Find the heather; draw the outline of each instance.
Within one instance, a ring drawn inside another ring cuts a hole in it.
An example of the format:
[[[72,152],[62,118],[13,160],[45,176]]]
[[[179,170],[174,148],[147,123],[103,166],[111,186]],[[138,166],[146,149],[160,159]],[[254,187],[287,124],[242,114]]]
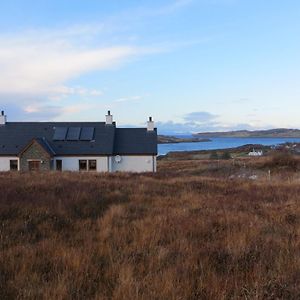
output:
[[[0,204],[0,299],[213,299],[298,299],[300,295],[300,244],[299,240],[300,210],[300,186],[294,166],[296,161],[289,159],[286,176],[278,176],[282,167],[282,158],[247,161],[247,167],[258,172],[258,180],[237,177],[238,172],[246,172],[244,161],[180,161],[160,161],[158,174],[111,174],[65,173],[0,173],[1,198]],[[264,175],[270,168],[276,175],[271,181]]]

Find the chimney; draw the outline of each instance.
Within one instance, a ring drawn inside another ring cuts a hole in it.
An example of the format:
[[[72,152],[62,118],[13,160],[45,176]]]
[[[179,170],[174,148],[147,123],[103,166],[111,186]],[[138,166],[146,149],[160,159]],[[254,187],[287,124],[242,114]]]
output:
[[[147,122],[147,131],[154,131],[154,123],[151,116],[150,118],[149,116],[149,120]]]
[[[1,111],[0,120],[0,125],[5,125],[7,121],[7,116],[5,115],[3,110]]]
[[[113,123],[113,117],[110,112],[110,110],[108,110],[108,112],[106,116],[106,125],[112,125]]]

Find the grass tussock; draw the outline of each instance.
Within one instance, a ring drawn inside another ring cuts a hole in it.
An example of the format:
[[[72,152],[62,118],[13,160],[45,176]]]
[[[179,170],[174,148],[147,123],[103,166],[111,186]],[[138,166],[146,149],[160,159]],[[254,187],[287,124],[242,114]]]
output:
[[[276,152],[265,162],[264,167],[274,170],[282,171],[283,170],[295,171],[299,170],[300,162],[299,158],[287,152]]]
[[[299,299],[300,295],[300,185],[292,182],[266,182],[236,181],[188,175],[182,177],[170,170],[153,175],[120,174],[112,175],[54,173],[42,174],[0,174],[1,195],[0,206],[0,299],[55,299],[277,299]]]

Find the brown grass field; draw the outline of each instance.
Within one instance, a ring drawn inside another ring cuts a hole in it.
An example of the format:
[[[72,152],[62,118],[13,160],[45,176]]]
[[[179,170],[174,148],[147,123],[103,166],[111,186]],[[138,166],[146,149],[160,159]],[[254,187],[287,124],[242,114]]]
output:
[[[0,173],[0,299],[300,299],[300,182],[298,178],[298,162],[295,158],[285,161],[275,158],[271,160],[247,160],[248,174],[257,170],[260,180],[232,178],[228,175],[244,172],[245,161],[230,162],[194,161],[160,161],[158,174],[118,174],[56,173],[24,174]],[[265,175],[267,169],[271,169],[274,176],[270,182]]]

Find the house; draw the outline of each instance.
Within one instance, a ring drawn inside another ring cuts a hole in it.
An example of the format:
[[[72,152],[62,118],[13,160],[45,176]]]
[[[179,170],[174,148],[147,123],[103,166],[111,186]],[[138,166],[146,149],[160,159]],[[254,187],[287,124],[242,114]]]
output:
[[[259,156],[263,156],[263,151],[257,151],[253,149],[254,150],[250,152],[249,151],[248,156],[255,156],[255,157]]]
[[[147,128],[117,128],[116,124],[113,120],[109,110],[105,122],[7,122],[7,118],[3,111],[0,113],[0,171],[47,171],[51,170],[64,171],[80,171],[113,172],[119,171],[128,172],[156,172],[157,142],[157,132],[151,117],[147,123]]]

